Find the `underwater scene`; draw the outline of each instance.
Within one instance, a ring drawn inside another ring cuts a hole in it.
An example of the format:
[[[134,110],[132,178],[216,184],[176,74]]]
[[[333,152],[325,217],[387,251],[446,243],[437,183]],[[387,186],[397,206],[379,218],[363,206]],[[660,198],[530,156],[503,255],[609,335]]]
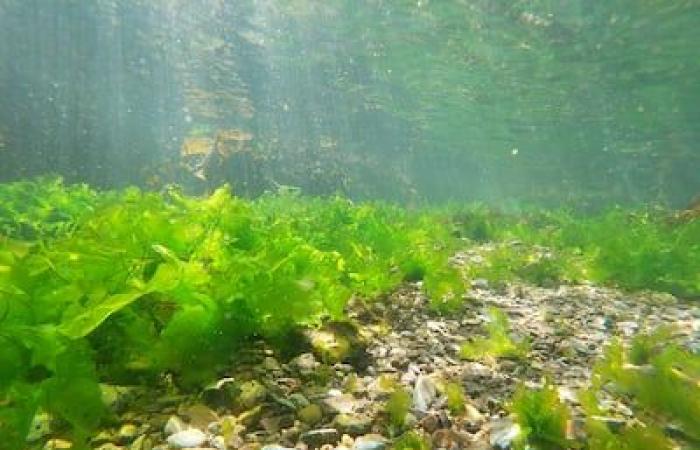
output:
[[[0,450],[393,450],[643,450],[700,449],[700,0],[0,0]]]

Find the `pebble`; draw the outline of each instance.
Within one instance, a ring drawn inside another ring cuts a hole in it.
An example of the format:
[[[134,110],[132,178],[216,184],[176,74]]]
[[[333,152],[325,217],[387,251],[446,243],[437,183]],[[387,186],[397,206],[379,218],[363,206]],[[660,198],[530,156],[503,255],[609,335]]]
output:
[[[380,435],[376,434],[369,434],[364,436],[358,437],[355,441],[352,448],[354,450],[385,450],[387,446],[387,439]]]
[[[334,444],[338,442],[340,438],[340,435],[337,429],[333,428],[323,428],[309,431],[301,434],[300,440],[312,448],[318,448],[326,444]]]
[[[46,442],[42,450],[61,450],[70,449],[73,447],[72,442],[66,440],[60,439],[51,439]]]
[[[280,364],[274,357],[269,356],[264,358],[263,364],[263,368],[266,370],[271,372],[276,371],[281,371],[282,369],[281,365]]]
[[[152,450],[152,442],[150,438],[146,435],[141,435],[134,440],[129,447],[129,450]]]
[[[514,441],[518,438],[521,433],[520,426],[509,418],[503,418],[491,422],[490,426],[491,430],[489,441],[492,447],[502,450],[507,450],[511,448]]]
[[[124,450],[124,447],[116,445],[117,444],[111,443],[105,443],[101,445],[95,450]],[[58,447],[50,447],[53,449],[58,449]],[[69,448],[71,447],[66,447]]]
[[[191,427],[202,429],[206,429],[210,423],[218,422],[218,415],[206,405],[199,403],[194,404],[185,406],[178,409],[178,415],[186,418],[189,425]]]
[[[290,362],[290,366],[302,375],[309,375],[313,374],[316,369],[320,364],[316,360],[312,353],[305,353],[300,355],[295,358]]]
[[[51,432],[51,417],[48,413],[44,412],[40,412],[35,414],[32,420],[29,432],[26,438],[27,442],[35,442],[46,436],[48,436]]]
[[[350,414],[341,413],[334,418],[333,425],[342,433],[346,433],[351,436],[356,436],[365,434],[369,432],[372,426],[372,419],[366,415]]]
[[[267,395],[267,389],[259,382],[255,380],[251,380],[241,385],[241,391],[237,400],[239,406],[244,409],[251,409],[263,402]]]
[[[355,398],[355,397],[349,394],[343,394],[339,395],[332,395],[325,398],[322,402],[323,407],[333,414],[348,414],[354,412],[359,406],[359,402]]]
[[[174,433],[167,438],[167,443],[173,447],[178,448],[201,447],[207,440],[207,435],[199,429],[191,428]]]
[[[489,288],[489,283],[487,279],[479,278],[478,278],[471,281],[471,287],[475,289],[484,290],[485,290]]]
[[[187,429],[187,425],[180,418],[176,416],[170,416],[166,423],[164,427],[164,433],[169,436],[185,430]]]
[[[626,420],[613,417],[597,416],[591,416],[591,419],[604,423],[611,431],[616,432],[620,432],[626,424]]]
[[[130,423],[128,423],[121,426],[117,434],[117,440],[119,444],[127,444],[132,442],[139,434],[139,430],[137,426]]]
[[[299,393],[292,393],[288,398],[289,401],[294,405],[295,409],[299,409],[304,408],[310,405],[309,401],[303,394]]]
[[[323,418],[323,414],[320,406],[313,404],[309,404],[297,412],[298,418],[304,423],[308,425],[312,426],[320,422]]]
[[[416,380],[413,392],[413,407],[417,412],[426,413],[437,396],[437,389],[433,380],[426,376],[421,375]]]
[[[227,448],[226,441],[224,437],[222,436],[216,436],[209,440],[211,444],[215,449],[220,450],[226,450]]]

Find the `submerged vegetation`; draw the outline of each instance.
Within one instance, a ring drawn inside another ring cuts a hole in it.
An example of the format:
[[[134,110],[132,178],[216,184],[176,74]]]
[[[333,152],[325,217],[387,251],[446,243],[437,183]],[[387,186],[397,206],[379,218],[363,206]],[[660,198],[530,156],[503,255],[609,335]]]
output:
[[[210,380],[216,367],[232,355],[232,346],[256,335],[273,339],[300,325],[318,323],[323,318],[341,318],[344,305],[352,294],[371,299],[399,284],[405,275],[396,269],[409,259],[427,275],[434,270],[445,273],[455,270],[447,266],[448,246],[432,219],[382,205],[356,205],[344,199],[304,199],[292,193],[283,193],[251,202],[232,197],[224,187],[205,199],[187,198],[174,189],[160,195],[131,189],[99,195],[81,187],[63,189],[58,183],[5,185],[2,196],[26,192],[31,201],[13,204],[3,218],[6,234],[0,243],[1,336],[3,340],[1,385],[7,414],[16,422],[1,421],[4,428],[22,438],[37,405],[67,420],[79,434],[94,429],[100,419],[99,379],[133,382],[143,376],[165,370],[176,374],[180,383],[192,386]],[[53,224],[45,218],[64,209],[72,213],[59,215]],[[55,211],[49,202],[57,198],[64,201]],[[454,291],[463,291],[462,280]],[[81,194],[71,203],[73,192]]]
[[[0,341],[0,431],[8,442],[23,442],[37,408],[68,421],[78,438],[90,435],[104,413],[98,382],[146,383],[162,372],[172,373],[182,387],[200,386],[215,377],[217,369],[232,357],[232,347],[257,337],[277,342],[297,327],[340,318],[351,295],[371,302],[404,282],[420,282],[436,313],[449,312],[463,302],[466,280],[481,276],[544,283],[590,279],[635,288],[666,289],[690,295],[700,293],[700,222],[671,223],[647,213],[611,212],[597,218],[581,219],[571,214],[532,214],[517,218],[479,210],[468,218],[454,211],[417,212],[378,203],[356,203],[340,197],[306,198],[293,191],[282,191],[251,201],[232,196],[224,186],[203,198],[185,196],[176,187],[154,194],[133,188],[100,193],[82,185],[66,186],[56,179],[0,185]],[[700,413],[691,393],[700,365],[673,346],[660,351],[641,337],[634,346],[633,363],[648,370],[629,370],[613,346],[600,380],[614,380],[641,405],[678,421],[691,436]],[[487,337],[464,346],[463,357],[526,355],[528,344],[511,340],[506,314],[493,309]],[[520,393],[513,409],[526,421],[531,433],[559,443],[559,437],[549,438],[553,422],[532,407],[551,399]],[[459,237],[475,243],[520,241],[516,244],[496,244],[481,267],[461,269],[448,263],[450,255],[470,244]],[[386,407],[395,428],[400,429],[409,406],[407,395],[396,394]],[[463,393],[452,386],[447,397],[455,413],[462,409]]]
[[[638,334],[627,347],[619,340],[613,342],[606,350],[604,358],[594,367],[591,389],[580,392],[579,396],[585,417],[582,431],[586,438],[586,445],[573,439],[580,436],[567,435],[575,428],[568,407],[560,401],[556,387],[548,379],[541,390],[530,390],[521,386],[513,397],[511,409],[523,432],[520,437],[522,445],[529,444],[539,449],[587,448],[593,450],[606,450],[619,449],[632,450],[677,448],[670,436],[680,437],[694,449],[700,442],[700,357],[669,343],[669,330],[663,329],[647,334]],[[623,398],[633,406],[636,421],[626,424],[612,425],[599,403],[603,392]]]
[[[526,356],[529,348],[527,341],[523,340],[516,342],[510,334],[510,328],[507,316],[504,312],[496,308],[492,308],[488,311],[489,321],[486,327],[488,337],[482,337],[476,338],[471,342],[467,342],[461,345],[460,356],[465,359],[497,358],[501,357],[522,358]]]
[[[613,209],[593,216],[564,211],[555,212],[535,211],[516,215],[490,212],[482,207],[455,213],[454,234],[478,242],[502,242],[485,254],[485,264],[468,268],[471,278],[482,277],[492,281],[522,280],[539,284],[563,282],[590,281],[605,284],[615,284],[628,289],[652,289],[671,292],[680,296],[697,297],[700,293],[700,220],[676,221],[674,213],[658,208],[636,211]]]
[[[540,390],[529,390],[521,386],[516,392],[512,402],[511,409],[522,429],[521,440],[528,443],[541,450],[556,450],[570,447],[566,431],[570,421],[570,414],[565,405],[561,403],[556,387],[548,380]]]

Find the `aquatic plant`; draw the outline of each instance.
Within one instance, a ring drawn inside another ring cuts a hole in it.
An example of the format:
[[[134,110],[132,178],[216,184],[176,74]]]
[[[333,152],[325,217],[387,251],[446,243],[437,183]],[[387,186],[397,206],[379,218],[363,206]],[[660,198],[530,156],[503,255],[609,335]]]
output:
[[[510,408],[522,430],[521,440],[539,449],[545,450],[550,449],[561,449],[570,448],[571,443],[567,438],[566,432],[568,423],[570,419],[570,414],[566,406],[560,402],[556,387],[548,379],[541,389],[533,390],[520,386],[517,390],[511,402]]]
[[[106,200],[106,196],[101,196],[84,184],[66,186],[60,178],[45,178],[35,181],[23,181],[12,183],[0,184],[0,234],[21,239],[32,239],[43,236],[63,234],[71,230],[76,224],[79,219],[93,210],[99,202]]]
[[[680,427],[684,436],[695,445],[700,441],[700,401],[700,386],[697,381],[700,376],[700,358],[669,342],[667,329],[661,329],[654,332],[636,336],[628,349],[618,340],[612,343],[606,351],[604,358],[595,366],[592,390],[583,397],[582,404],[589,417],[587,427],[597,448],[672,448],[674,444],[667,439],[661,430],[670,423]],[[602,414],[596,403],[596,393],[606,384],[612,384],[616,391],[631,400],[636,416],[645,423],[645,429],[634,426],[624,430],[622,436],[613,436],[591,417]],[[621,447],[615,447],[620,442]]]
[[[401,387],[397,387],[390,395],[384,407],[389,419],[389,424],[394,431],[400,430],[404,427],[406,416],[409,413],[412,402],[412,398],[410,393]]]
[[[700,219],[678,222],[665,220],[673,214],[654,211],[626,211],[614,209],[598,215],[586,216],[566,211],[549,212],[541,211],[524,213],[517,217],[494,213],[490,216],[491,229],[499,230],[491,235],[497,241],[515,240],[517,245],[499,245],[492,251],[485,254],[485,264],[469,268],[468,275],[473,278],[485,278],[492,281],[520,279],[538,284],[554,281],[577,281],[585,279],[602,283],[613,284],[630,289],[655,289],[691,297],[700,296]],[[455,212],[455,222],[462,220],[459,213]]]
[[[488,310],[489,322],[485,325],[488,337],[479,337],[475,338],[470,342],[463,343],[460,349],[460,356],[464,359],[476,359],[505,357],[520,358],[526,356],[529,350],[529,343],[525,340],[517,342],[510,336],[510,327],[507,315],[500,309],[493,307]]]
[[[432,446],[427,438],[415,431],[410,431],[400,436],[393,442],[392,449],[395,450],[430,450]]]
[[[341,319],[346,301],[353,293],[369,299],[389,291],[406,277],[401,269],[408,260],[421,261],[426,275],[438,280],[453,269],[448,267],[449,237],[432,219],[383,204],[356,204],[340,198],[310,199],[291,193],[272,194],[253,202],[233,197],[225,187],[204,198],[187,197],[173,187],[161,193],[145,193],[133,188],[118,192],[96,193],[84,187],[67,187],[58,182],[42,181],[0,188],[0,193],[30,192],[37,197],[28,207],[36,217],[25,222],[26,213],[15,208],[3,210],[8,237],[0,237],[0,336],[5,343],[0,352],[0,387],[3,399],[11,404],[21,431],[39,405],[70,422],[76,433],[85,434],[99,422],[97,381],[133,382],[146,374],[170,371],[181,386],[193,387],[209,381],[223,362],[227,361],[233,346],[257,335],[278,343],[297,326],[318,324],[326,318]],[[67,384],[66,360],[85,370],[70,372],[70,382],[79,387],[81,395],[60,395]],[[69,213],[48,221],[43,207],[55,199]],[[77,400],[89,414],[78,414]],[[456,287],[461,288],[463,281],[452,277]],[[435,295],[447,295],[442,287]],[[429,256],[434,248],[438,257]]]
[[[449,382],[444,385],[444,392],[446,396],[448,409],[453,415],[458,415],[464,412],[466,407],[466,398],[463,386],[456,382]]]

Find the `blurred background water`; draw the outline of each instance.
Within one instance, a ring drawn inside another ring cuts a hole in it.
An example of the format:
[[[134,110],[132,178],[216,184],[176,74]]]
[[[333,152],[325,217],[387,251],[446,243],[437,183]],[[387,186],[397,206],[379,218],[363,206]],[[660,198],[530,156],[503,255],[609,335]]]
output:
[[[394,0],[90,0],[0,0],[0,182],[50,174],[107,188],[135,184],[154,190],[175,181],[198,193],[228,181],[239,194],[252,196],[281,185],[297,186],[309,194],[341,193],[357,198],[381,198],[408,203],[466,201],[515,206],[528,203],[590,207],[657,202],[681,208],[700,191],[700,0]]]

